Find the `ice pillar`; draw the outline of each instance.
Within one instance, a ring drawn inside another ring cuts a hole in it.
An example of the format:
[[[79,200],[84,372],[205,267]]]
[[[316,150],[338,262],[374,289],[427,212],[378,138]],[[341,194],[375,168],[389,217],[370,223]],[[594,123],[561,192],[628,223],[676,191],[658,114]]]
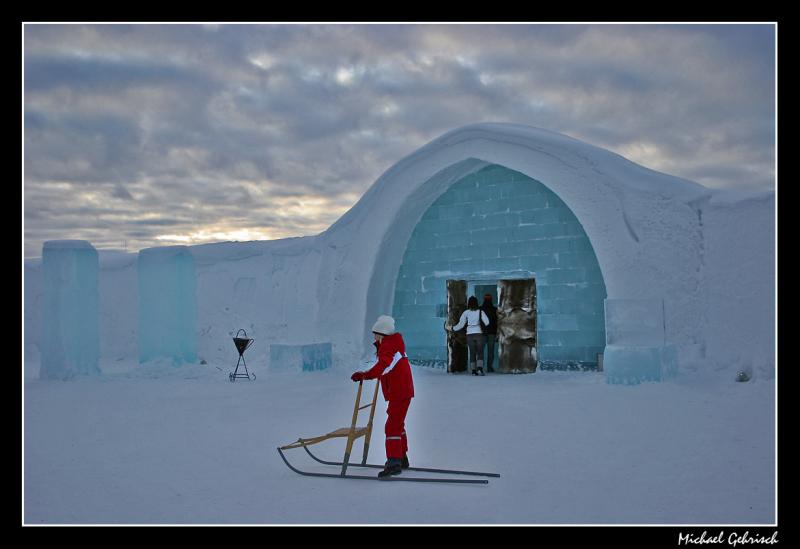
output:
[[[603,360],[606,382],[613,384],[638,384],[644,381],[660,381],[677,375],[677,346],[665,342],[664,307],[664,300],[618,299],[605,299],[606,343]]]
[[[196,275],[194,258],[189,248],[185,246],[146,248],[139,252],[137,264],[139,291],[139,362],[142,363],[159,357],[172,359],[173,363],[196,362],[197,352],[197,314]]]
[[[97,251],[88,241],[79,240],[45,241],[42,254],[44,287],[43,291],[44,305],[43,316],[40,379],[68,379],[78,374],[99,374],[99,301],[98,280],[99,264]]]

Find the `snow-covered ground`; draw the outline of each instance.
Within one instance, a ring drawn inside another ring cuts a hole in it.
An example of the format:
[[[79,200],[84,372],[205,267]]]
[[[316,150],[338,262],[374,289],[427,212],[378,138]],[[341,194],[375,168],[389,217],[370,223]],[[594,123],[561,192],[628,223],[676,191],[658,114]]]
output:
[[[314,372],[274,373],[249,363],[258,380],[227,381],[237,359],[232,345],[231,364],[172,366],[121,361],[101,366],[104,375],[65,382],[35,380],[35,364],[28,363],[24,391],[24,523],[29,524],[253,524],[773,524],[775,520],[775,380],[757,376],[748,383],[735,383],[729,371],[683,370],[675,381],[628,386],[606,384],[601,373],[557,372],[479,377],[447,374],[441,370],[413,367],[416,393],[407,418],[411,465],[495,471],[503,476],[484,485],[450,485],[379,482],[303,477],[286,468],[275,448],[301,437],[316,436],[349,424],[357,387],[343,368]],[[370,462],[382,464],[385,404],[380,396]],[[339,461],[345,445],[342,438],[315,446],[322,457]],[[314,471],[326,470],[299,449],[288,451],[297,466]]]

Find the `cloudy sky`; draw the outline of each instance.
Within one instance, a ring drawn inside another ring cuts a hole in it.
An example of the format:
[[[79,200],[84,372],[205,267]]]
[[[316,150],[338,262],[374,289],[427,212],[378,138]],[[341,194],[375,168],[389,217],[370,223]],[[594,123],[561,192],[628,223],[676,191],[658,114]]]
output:
[[[647,167],[716,188],[762,190],[775,189],[775,25],[418,25],[118,25],[28,24],[23,27],[24,157],[24,255],[38,258],[44,240],[88,239],[96,248],[138,250],[146,247],[237,240],[264,240],[320,233],[347,211],[385,170],[402,158],[450,129],[477,122],[513,122],[557,131],[613,151]]]

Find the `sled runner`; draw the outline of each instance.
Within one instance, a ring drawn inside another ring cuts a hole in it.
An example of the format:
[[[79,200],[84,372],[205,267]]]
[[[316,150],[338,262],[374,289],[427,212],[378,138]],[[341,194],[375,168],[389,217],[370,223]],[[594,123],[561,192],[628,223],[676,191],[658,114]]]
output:
[[[462,479],[394,476],[380,478],[376,476],[356,475],[346,473],[348,466],[383,469],[384,465],[368,464],[367,459],[380,380],[375,382],[375,388],[371,403],[361,406],[361,400],[363,380],[359,384],[350,427],[344,427],[320,436],[305,439],[300,437],[296,442],[278,448],[278,452],[285,463],[290,469],[301,475],[323,477],[391,481],[475,484],[487,484],[489,480],[481,479]],[[285,456],[284,450],[303,447],[311,457],[318,462],[327,465],[334,465],[341,468],[340,473],[324,473],[303,471],[293,466]],[[346,438],[347,442],[344,457],[342,462],[325,461],[318,458],[308,449],[308,446],[334,438]],[[495,477],[499,477],[499,474],[457,470],[410,467],[403,471],[414,471],[424,473],[437,473]],[[364,445],[361,464],[349,462],[355,440],[364,436]],[[370,408],[369,420],[365,427],[356,427],[359,411],[366,408]]]
[[[278,450],[283,458],[283,450],[291,449],[316,444],[332,438],[344,437],[348,438],[340,475],[344,476],[349,463],[350,454],[355,440],[363,436],[364,440],[362,463],[366,463],[371,435],[378,391],[380,384],[379,378],[375,384],[375,388],[371,403],[360,407],[363,384],[363,380],[359,382],[357,394],[350,427],[344,427],[320,436],[306,439],[300,438],[294,443],[280,447]],[[367,426],[363,427],[356,427],[359,411],[367,407],[371,408]]]
[[[435,468],[413,467],[408,467],[402,471],[415,471],[429,473],[437,473],[454,474],[476,476],[494,477],[498,478],[502,475],[496,473],[492,473],[472,471]],[[307,453],[317,462],[328,465],[342,465],[342,463],[323,460],[314,455],[307,447],[304,447]],[[363,464],[350,464],[351,466],[358,467],[374,468],[383,469],[384,465],[361,463]]]

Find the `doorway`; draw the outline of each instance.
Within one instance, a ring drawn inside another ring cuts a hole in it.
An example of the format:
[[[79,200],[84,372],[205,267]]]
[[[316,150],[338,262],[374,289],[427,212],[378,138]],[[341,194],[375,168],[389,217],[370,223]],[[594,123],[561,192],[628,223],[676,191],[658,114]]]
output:
[[[456,325],[467,306],[468,294],[475,295],[482,304],[484,294],[491,294],[497,307],[497,322],[496,357],[497,371],[501,373],[522,373],[535,372],[538,364],[536,326],[536,289],[535,278],[527,279],[499,280],[493,283],[485,281],[473,282],[462,280],[447,280],[447,326]],[[468,365],[468,354],[466,340],[466,329],[456,332],[447,332],[447,371],[451,373],[466,372]]]
[[[484,305],[484,296],[490,295],[492,299],[491,304],[497,309],[498,303],[498,285],[496,280],[489,283],[483,281],[473,282],[468,283],[472,291],[470,293],[476,297],[481,307]],[[484,348],[484,364],[486,368],[493,367],[499,364],[499,348],[497,344],[496,325],[496,310],[495,311],[494,342],[491,344],[492,354],[491,360],[488,355],[490,347],[487,335],[487,342]]]

